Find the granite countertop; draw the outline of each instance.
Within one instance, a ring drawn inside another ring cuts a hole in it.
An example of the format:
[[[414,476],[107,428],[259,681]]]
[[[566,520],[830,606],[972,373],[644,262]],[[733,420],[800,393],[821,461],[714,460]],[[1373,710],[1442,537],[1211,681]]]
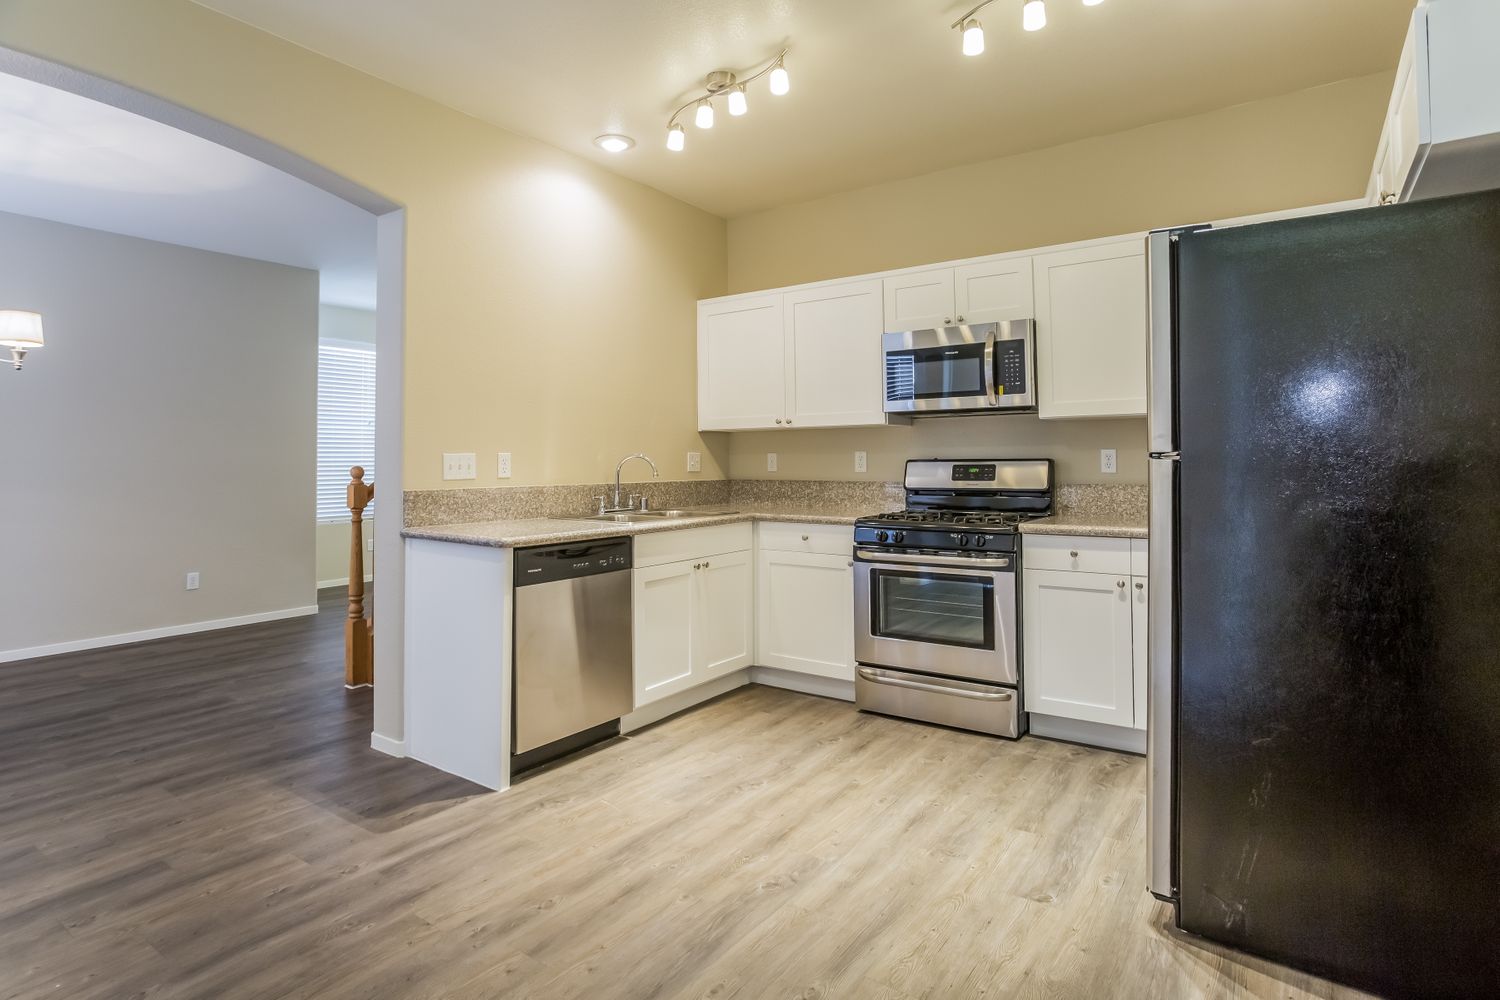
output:
[[[1094,536],[1132,538],[1148,538],[1148,520],[1145,512],[1072,510],[1064,508],[1050,517],[1022,523],[1021,530],[1023,534]]]
[[[766,521],[850,525],[859,517],[879,513],[879,508],[830,504],[796,504],[776,505],[756,504],[753,509],[741,509],[729,514],[704,513],[700,516],[678,517],[631,523],[596,522],[585,519],[537,518],[436,525],[405,528],[402,533],[404,538],[431,540],[495,547],[518,547],[640,534],[668,530],[752,521]]]

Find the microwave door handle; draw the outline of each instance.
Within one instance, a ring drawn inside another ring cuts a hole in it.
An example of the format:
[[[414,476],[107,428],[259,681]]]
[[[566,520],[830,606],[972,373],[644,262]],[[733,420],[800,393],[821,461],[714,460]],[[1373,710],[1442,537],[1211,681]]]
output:
[[[993,328],[986,336],[983,360],[986,394],[988,405],[993,407],[999,405],[996,381],[995,358],[996,335]]]

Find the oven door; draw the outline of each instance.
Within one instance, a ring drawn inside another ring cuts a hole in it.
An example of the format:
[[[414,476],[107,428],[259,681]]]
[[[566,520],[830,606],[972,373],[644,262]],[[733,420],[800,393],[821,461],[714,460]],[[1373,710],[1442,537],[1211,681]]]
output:
[[[910,413],[1035,408],[1033,322],[1026,320],[884,334],[885,412]]]
[[[1012,685],[1018,683],[1015,556],[962,556],[855,548],[855,653],[858,663],[916,671],[964,679]]]

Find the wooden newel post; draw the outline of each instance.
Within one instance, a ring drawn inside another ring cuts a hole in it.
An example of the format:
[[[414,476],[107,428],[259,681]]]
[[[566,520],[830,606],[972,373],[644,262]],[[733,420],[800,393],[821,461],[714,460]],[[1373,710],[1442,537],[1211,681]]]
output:
[[[364,578],[364,547],[362,526],[363,512],[374,496],[375,485],[363,483],[364,468],[356,466],[349,471],[352,480],[347,489],[347,504],[351,513],[351,539],[348,592],[348,614],[345,626],[345,647],[346,687],[369,686],[373,681],[373,621],[366,621],[364,614],[365,583]]]

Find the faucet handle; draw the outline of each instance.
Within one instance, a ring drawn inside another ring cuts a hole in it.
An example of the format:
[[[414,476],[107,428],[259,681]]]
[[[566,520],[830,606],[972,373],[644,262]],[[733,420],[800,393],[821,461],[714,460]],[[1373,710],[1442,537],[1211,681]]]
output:
[[[649,508],[649,498],[643,494],[637,494],[639,501],[638,509],[643,512],[647,511]]]
[[[629,493],[626,506],[631,509],[637,509],[637,505],[642,495],[638,493]]]

